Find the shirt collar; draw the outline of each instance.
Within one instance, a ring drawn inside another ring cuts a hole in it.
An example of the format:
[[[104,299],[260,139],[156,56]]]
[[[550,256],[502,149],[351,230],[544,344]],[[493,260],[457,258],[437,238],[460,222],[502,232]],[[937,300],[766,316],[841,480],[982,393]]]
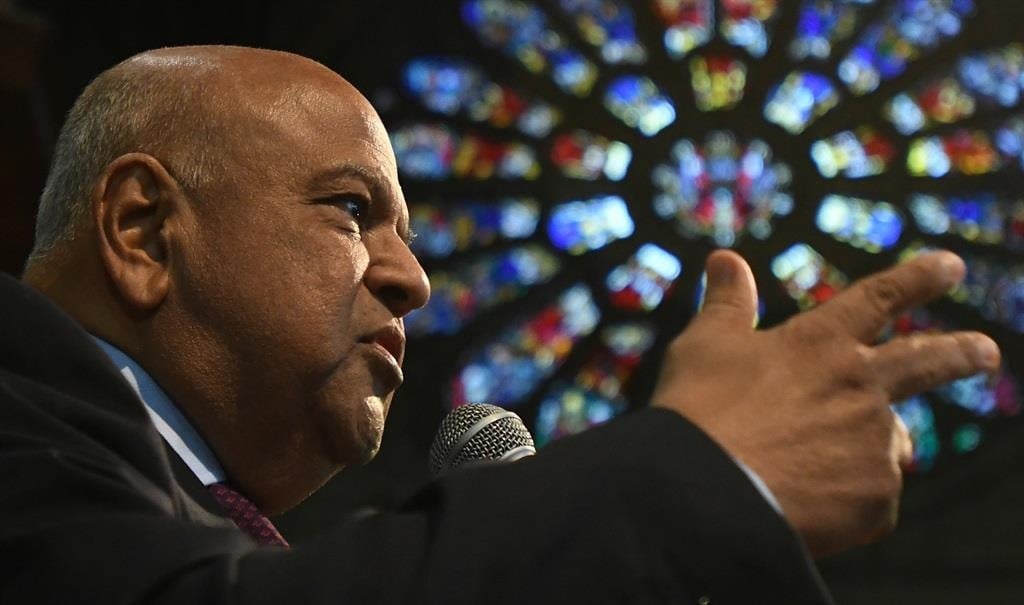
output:
[[[167,394],[146,371],[122,351],[103,340],[94,336],[95,341],[109,357],[139,397],[157,430],[163,438],[201,482],[205,486],[226,481],[226,476],[215,455],[193,426],[173,403]]]

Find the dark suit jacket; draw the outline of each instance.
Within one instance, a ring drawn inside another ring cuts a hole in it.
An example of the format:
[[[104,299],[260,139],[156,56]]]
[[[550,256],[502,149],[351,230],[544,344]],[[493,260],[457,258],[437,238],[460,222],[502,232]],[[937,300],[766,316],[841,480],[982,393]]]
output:
[[[7,276],[0,275],[0,553],[0,603],[118,604],[125,603],[367,604],[372,603],[697,603],[706,595],[712,605],[770,603],[825,603],[830,602],[798,539],[725,453],[695,427],[670,410],[644,410],[584,434],[552,444],[536,456],[514,464],[468,470],[426,487],[399,510],[341,524],[314,542],[294,549],[261,548],[222,517],[189,472],[179,473],[133,391],[81,327],[44,298]]]

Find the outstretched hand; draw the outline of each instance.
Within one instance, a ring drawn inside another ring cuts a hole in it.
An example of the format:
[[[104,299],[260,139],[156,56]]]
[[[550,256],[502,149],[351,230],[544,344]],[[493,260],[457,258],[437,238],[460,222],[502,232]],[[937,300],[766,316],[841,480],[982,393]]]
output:
[[[934,252],[864,279],[816,309],[797,315],[774,329],[755,331],[752,327],[758,299],[752,271],[741,257],[730,251],[717,251],[707,259],[708,282],[703,310],[669,346],[653,399],[654,405],[676,410],[700,427],[734,457],[755,471],[773,492],[787,518],[814,556],[822,556],[876,539],[894,528],[902,482],[901,464],[909,462],[911,447],[906,428],[891,411],[890,404],[956,379],[984,372],[994,372],[1001,362],[998,347],[988,336],[974,332],[915,334],[874,345],[885,326],[900,313],[940,297],[965,277],[964,262],[950,252]]]

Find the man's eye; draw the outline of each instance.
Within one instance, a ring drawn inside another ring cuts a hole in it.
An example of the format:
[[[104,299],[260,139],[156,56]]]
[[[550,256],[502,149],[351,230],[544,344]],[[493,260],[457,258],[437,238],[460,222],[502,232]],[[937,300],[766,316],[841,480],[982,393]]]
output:
[[[362,224],[367,215],[368,211],[369,202],[361,197],[355,196],[337,196],[331,199],[331,203],[349,214],[357,223]]]

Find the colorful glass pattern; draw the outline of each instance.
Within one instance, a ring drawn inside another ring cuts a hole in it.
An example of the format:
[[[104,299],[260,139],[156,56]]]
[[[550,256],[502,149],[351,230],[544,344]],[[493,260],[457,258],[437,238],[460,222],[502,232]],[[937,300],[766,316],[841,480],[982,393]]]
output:
[[[638,40],[634,15],[629,5],[621,0],[560,0],[559,5],[574,21],[582,37],[600,51],[602,60],[609,64],[642,64],[646,57],[646,50]]]
[[[862,127],[854,131],[841,132],[827,139],[817,141],[811,145],[811,156],[815,163],[820,174],[825,177],[830,178],[841,176],[848,178],[861,178],[881,174],[887,170],[895,154],[893,143],[870,127]]]
[[[651,0],[655,14],[665,27],[663,40],[666,51],[674,59],[682,58],[694,49],[708,42],[713,34],[714,22],[714,13],[713,0]]]
[[[465,23],[476,32],[485,45],[501,50],[507,56],[517,59],[529,72],[538,73],[550,71],[553,80],[563,91],[583,97],[589,93],[597,77],[597,68],[578,51],[570,47],[563,36],[549,27],[544,13],[535,6],[516,0],[466,0],[462,5],[462,16]]]
[[[941,448],[941,444],[936,427],[935,416],[929,403],[924,397],[919,396],[896,404],[892,407],[908,429],[913,445],[913,456],[912,463],[905,470],[909,472],[919,472],[929,470],[933,466]]]
[[[607,109],[627,125],[638,130],[645,136],[653,136],[674,122],[676,115],[674,106],[667,96],[658,88],[650,78],[635,76],[622,76],[610,82],[603,100]]]
[[[1008,434],[991,428],[1020,412],[1013,330],[1022,331],[1023,270],[1013,253],[1024,250],[1024,200],[1012,187],[1024,164],[1024,119],[1006,117],[1021,105],[1024,42],[984,31],[949,45],[974,7],[970,0],[833,0],[769,1],[653,0],[641,4],[619,0],[481,0],[460,3],[483,41],[527,66],[522,74],[553,78],[570,99],[545,82],[497,84],[475,60],[423,58],[406,66],[403,95],[379,96],[384,110],[412,101],[441,116],[397,145],[402,179],[448,180],[445,187],[407,182],[407,191],[444,196],[410,208],[412,228],[422,234],[414,245],[436,281],[459,282],[435,288],[437,300],[419,319],[410,315],[411,333],[432,344],[435,334],[462,333],[439,341],[458,347],[475,334],[483,338],[468,358],[443,360],[453,372],[452,400],[489,400],[518,405],[540,441],[580,431],[641,403],[602,335],[586,336],[607,321],[642,317],[660,333],[680,311],[664,299],[682,294],[686,306],[699,299],[703,281],[678,277],[705,257],[709,245],[747,245],[750,256],[785,250],[768,265],[784,289],[804,309],[828,299],[851,278],[892,259],[946,246],[968,254],[969,279],[931,310],[933,322],[914,319],[913,329],[946,329],[958,309],[969,315],[971,327],[989,328],[1004,346],[1008,366],[992,381],[973,376],[896,405],[916,441],[914,470],[923,471]],[[501,145],[519,135],[543,165],[498,179],[501,154],[480,147],[478,141]],[[539,305],[536,298],[554,290],[570,272],[601,283],[575,303]],[[498,272],[504,254],[525,250],[554,259],[561,269],[530,273],[520,265]],[[743,237],[769,238],[784,226],[787,240],[815,224],[822,233],[805,234],[829,260],[805,244],[742,241]],[[677,61],[674,80],[644,64],[642,50]],[[762,289],[773,323],[790,307],[770,287]],[[663,26],[665,54],[649,36],[652,18]],[[642,126],[644,116],[665,116],[672,102],[673,119]],[[793,36],[770,40],[777,23]],[[571,114],[573,126],[559,129],[559,115]],[[859,98],[886,83],[882,97]],[[981,38],[993,48],[965,51]],[[470,265],[483,257],[495,261],[470,271]],[[651,209],[672,226],[650,222]],[[894,152],[908,165],[893,171]],[[720,131],[725,120],[743,133]],[[434,312],[432,328],[418,328]],[[771,51],[771,65],[756,56]],[[934,176],[934,183],[905,176]]]
[[[529,318],[505,330],[495,339],[485,344],[460,365],[452,382],[450,405],[454,407],[470,402],[500,401],[505,406],[514,407],[534,391],[540,383],[560,367],[579,340],[593,332],[602,316],[593,299],[590,291],[585,285],[576,285],[564,292],[554,304],[548,306]]]
[[[795,37],[789,48],[790,56],[796,60],[810,59],[824,60],[829,58],[835,45],[849,38],[854,32],[862,15],[863,8],[874,4],[876,0],[804,0],[799,15]]]
[[[601,248],[613,241],[629,237],[634,232],[634,224],[624,199],[618,196],[610,195],[579,201],[572,201],[560,204],[552,208],[548,222],[548,233],[550,241],[556,248],[564,250],[573,255],[577,255]]]
[[[552,163],[566,176],[574,179],[589,180],[606,179],[612,181],[619,181],[625,177],[632,159],[632,151],[625,143],[612,140],[585,130],[578,130],[558,135],[552,142],[550,156]]]
[[[439,180],[451,177],[470,180],[484,180],[496,177],[506,179],[536,179],[540,174],[540,166],[536,159],[532,148],[522,143],[496,141],[472,134],[458,135],[448,128],[440,125],[416,124],[392,131],[392,143],[400,170],[408,177],[429,180]]]
[[[535,438],[540,446],[567,435],[576,434],[604,422],[625,411],[628,404],[622,393],[643,356],[655,341],[654,330],[648,324],[629,322],[609,326],[602,330],[600,346],[591,352],[572,382],[558,384],[542,399],[537,416]]]
[[[486,123],[499,128],[514,126],[525,134],[535,137],[545,137],[561,119],[560,113],[549,104],[532,100],[507,87],[496,84],[485,77],[482,71],[466,62],[454,59],[437,57],[415,59],[408,62],[403,70],[403,82],[407,91],[429,110],[451,116],[462,115],[476,122]]]
[[[791,73],[779,84],[770,91],[764,108],[764,115],[766,119],[782,127],[793,134],[800,134],[815,120],[826,113],[838,104],[839,96],[831,81],[825,76],[803,71],[796,71]]]
[[[762,239],[771,234],[771,221],[775,216],[789,214],[794,203],[788,192],[791,179],[790,168],[781,162],[773,162],[772,152],[766,143],[758,139],[742,144],[728,131],[716,131],[709,134],[700,148],[692,140],[684,139],[673,146],[671,163],[656,166],[652,176],[657,190],[654,202],[655,213],[660,217],[673,220],[679,232],[686,238],[709,237],[721,246],[732,246],[745,232]]]
[[[920,232],[930,235],[952,234],[966,241],[988,245],[1000,244],[1011,250],[1024,250],[1024,199],[1017,197],[1003,197],[990,192],[981,192],[967,195],[940,196],[927,194],[915,194],[910,197],[908,206]]]
[[[1024,45],[1016,43],[999,49],[972,54],[959,59],[953,68],[947,69],[943,75],[926,81],[914,87],[909,91],[895,96],[886,106],[886,116],[903,134],[912,134],[934,125],[954,123],[974,115],[978,109],[1009,108],[1017,105],[1024,90]]]
[[[876,253],[891,248],[899,241],[903,228],[903,220],[899,211],[893,206],[884,202],[879,202],[839,195],[828,195],[821,202],[816,220],[817,227],[836,239],[872,253]]]
[[[438,333],[451,335],[482,312],[518,298],[527,292],[529,287],[549,280],[560,268],[559,261],[549,252],[537,246],[517,247],[501,253],[481,256],[445,271],[432,272],[429,276],[431,287],[431,296],[426,306],[408,315],[405,320],[409,334],[415,336]]]
[[[965,18],[974,11],[974,0],[900,0],[893,3],[880,22],[870,26],[839,65],[838,75],[854,94],[864,94],[875,90],[881,82],[889,80],[903,73],[911,62],[960,32]]]
[[[946,135],[916,138],[910,142],[907,158],[907,169],[912,176],[939,178],[949,174],[978,175],[992,173],[1001,167],[1001,160],[988,134],[979,130],[961,129]]]
[[[815,250],[807,244],[800,243],[794,245],[772,260],[771,269],[786,291],[797,303],[802,310],[816,306],[830,299],[848,284],[848,278],[836,268],[830,264]]]
[[[734,108],[743,98],[746,85],[747,65],[736,59],[722,55],[708,55],[691,58],[690,65],[692,84],[697,108],[702,111],[714,111]]]
[[[1017,332],[1024,333],[1024,264],[1001,262],[971,255],[962,255],[967,265],[967,275],[962,285],[950,295],[954,300],[973,307],[986,319],[999,323]]]
[[[409,204],[411,230],[418,235],[410,246],[418,256],[429,258],[441,258],[473,248],[489,245],[500,240],[515,240],[531,236],[536,230],[539,219],[539,203],[533,198],[507,198],[495,202],[421,203]]]
[[[778,0],[720,0],[721,12],[721,19],[720,28],[723,38],[729,43],[744,49],[751,55],[755,57],[761,57],[766,53],[771,39],[770,28],[776,17],[779,6]]]
[[[650,311],[658,307],[669,292],[682,271],[682,265],[676,257],[662,248],[647,242],[625,262],[614,269],[608,275],[606,281],[610,302],[616,307],[630,311]]]

